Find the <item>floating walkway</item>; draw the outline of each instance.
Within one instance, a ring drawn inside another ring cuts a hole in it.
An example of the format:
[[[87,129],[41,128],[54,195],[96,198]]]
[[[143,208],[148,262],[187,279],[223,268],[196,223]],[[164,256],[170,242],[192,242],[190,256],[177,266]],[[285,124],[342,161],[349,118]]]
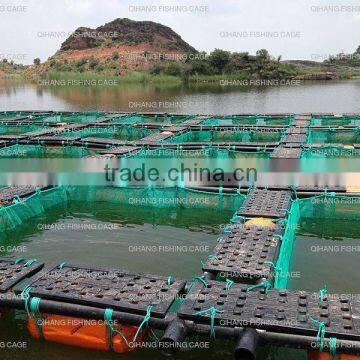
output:
[[[298,188],[288,189],[248,189],[244,199],[218,241],[213,253],[203,264],[202,274],[186,280],[176,278],[129,272],[125,270],[67,263],[45,264],[36,259],[0,258],[0,309],[26,309],[30,318],[40,319],[42,313],[91,319],[107,319],[110,311],[112,318],[124,325],[135,325],[139,330],[152,329],[165,331],[158,345],[165,350],[168,345],[175,351],[188,336],[197,335],[223,338],[235,341],[235,358],[255,359],[258,346],[273,345],[344,354],[360,354],[360,302],[358,297],[350,295],[330,294],[323,289],[316,293],[299,290],[291,291],[286,289],[292,249],[296,227],[300,214],[299,208],[314,203],[306,198],[322,191],[321,197],[354,196],[348,193],[331,191],[325,188]],[[0,188],[0,199],[3,211],[19,202],[26,207],[28,199],[37,194],[58,189],[41,189],[28,186]]]

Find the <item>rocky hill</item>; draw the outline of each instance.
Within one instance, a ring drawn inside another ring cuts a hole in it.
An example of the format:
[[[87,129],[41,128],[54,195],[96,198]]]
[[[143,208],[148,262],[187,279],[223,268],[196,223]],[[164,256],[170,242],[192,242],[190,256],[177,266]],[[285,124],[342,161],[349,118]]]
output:
[[[85,27],[80,27],[69,37],[63,42],[59,50],[45,62],[39,66],[29,68],[29,72],[43,73],[50,72],[66,72],[79,73],[90,71],[111,75],[124,75],[129,72],[134,71],[152,70],[158,68],[164,68],[175,62],[184,63],[189,54],[197,52],[194,48],[184,41],[178,34],[168,27],[151,21],[135,21],[126,19],[118,19],[93,29]]]
[[[158,47],[171,50],[175,50],[192,53],[196,51],[193,47],[188,44],[176,33],[170,28],[154,22],[148,21],[134,21],[126,18],[122,19],[119,18],[95,29],[83,27],[78,28],[61,46],[60,51],[79,50],[94,48],[103,45],[108,45],[112,42],[124,45],[130,45],[149,44]]]

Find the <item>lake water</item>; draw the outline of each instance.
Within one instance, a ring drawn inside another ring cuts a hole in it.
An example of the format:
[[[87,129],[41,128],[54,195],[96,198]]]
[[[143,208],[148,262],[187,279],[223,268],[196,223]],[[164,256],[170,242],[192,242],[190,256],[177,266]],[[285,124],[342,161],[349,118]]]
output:
[[[288,113],[305,112],[360,112],[360,79],[314,82],[307,82],[297,86],[244,87],[240,86],[222,86],[218,84],[200,84],[184,86],[127,84],[114,86],[64,86],[60,85],[44,86],[39,83],[29,83],[21,81],[7,80],[0,80],[0,110],[50,110],[91,111],[98,110],[107,111],[162,112],[220,114],[229,114],[249,112],[256,113],[263,113],[284,112]]]

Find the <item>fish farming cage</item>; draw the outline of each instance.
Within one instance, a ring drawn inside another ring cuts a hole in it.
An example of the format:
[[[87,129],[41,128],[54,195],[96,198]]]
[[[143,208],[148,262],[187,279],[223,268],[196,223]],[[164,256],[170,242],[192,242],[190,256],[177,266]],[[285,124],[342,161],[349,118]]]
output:
[[[291,273],[291,262],[298,226],[303,219],[360,220],[360,190],[338,186],[279,186],[273,187],[224,188],[220,187],[188,188],[181,186],[169,188],[148,187],[80,186],[11,186],[0,188],[0,232],[11,234],[29,221],[59,206],[73,201],[128,204],[129,198],[141,198],[156,207],[201,208],[232,211],[233,215],[220,233],[211,255],[204,259],[198,273],[190,279],[180,279],[174,274],[163,276],[129,272],[125,269],[99,267],[95,264],[72,264],[61,258],[58,263],[43,263],[41,259],[0,257],[0,309],[26,309],[28,318],[38,325],[49,314],[71,317],[104,320],[109,341],[108,348],[113,350],[122,333],[110,324],[114,319],[126,326],[135,326],[137,330],[129,340],[136,341],[138,335],[151,330],[163,331],[157,343],[159,349],[173,353],[181,349],[181,345],[188,337],[200,335],[206,337],[233,340],[235,359],[255,358],[258,346],[274,345],[334,354],[360,354],[360,297],[355,294],[333,294],[325,288],[315,292],[287,289]],[[360,116],[352,115],[291,114],[218,116],[162,114],[97,113],[36,113],[13,112],[0,114],[2,133],[8,128],[31,126],[30,132],[0,135],[2,150],[29,148],[30,157],[51,156],[51,151],[57,150],[56,156],[82,157],[91,156],[139,156],[140,149],[186,148],[190,150],[211,148],[214,156],[233,153],[267,153],[271,159],[298,159],[309,157],[331,157],[327,150],[348,151],[355,157],[359,144],[349,141],[356,138]],[[330,144],[312,141],[335,131],[325,123],[329,118],[351,120],[349,124],[334,126],[347,134],[336,138],[345,142]],[[46,339],[46,329],[36,325],[33,330]],[[92,129],[104,129],[102,136],[93,136]],[[162,198],[170,201],[153,201]],[[135,202],[133,206],[143,206]]]
[[[295,159],[349,157],[360,157],[360,115],[352,114],[270,114],[264,115],[244,114],[224,116],[206,115],[189,115],[154,113],[71,113],[70,112],[0,112],[0,157],[9,157],[24,156],[29,157],[76,157],[112,155],[117,157],[143,154],[143,150],[153,149],[152,156],[161,156],[155,151],[165,149],[195,151],[206,148],[210,157],[215,156],[223,157],[249,153],[253,153],[274,159],[282,158]]]

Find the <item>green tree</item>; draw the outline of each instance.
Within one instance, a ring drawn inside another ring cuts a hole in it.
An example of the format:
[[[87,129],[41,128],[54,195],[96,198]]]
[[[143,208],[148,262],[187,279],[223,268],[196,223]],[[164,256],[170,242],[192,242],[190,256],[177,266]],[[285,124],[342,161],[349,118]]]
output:
[[[265,49],[261,49],[256,52],[256,56],[257,60],[258,60],[262,63],[266,63],[270,61],[271,59],[269,52]]]
[[[230,58],[230,52],[223,50],[219,49],[215,49],[214,51],[210,53],[209,60],[211,65],[216,69],[218,73],[223,73],[225,68],[229,62]]]
[[[235,52],[230,55],[230,59],[226,67],[225,72],[237,72],[250,69],[249,59],[249,55],[248,52]]]
[[[37,66],[40,65],[41,61],[40,58],[36,58],[33,60],[33,64]]]
[[[182,72],[182,68],[180,64],[176,62],[171,62],[165,69],[165,74],[175,76],[181,76]]]
[[[113,52],[111,56],[111,59],[114,60],[118,60],[119,58],[119,53],[117,52]]]
[[[75,66],[79,68],[85,65],[86,63],[86,58],[81,58],[81,59],[75,62]]]
[[[93,69],[99,64],[99,60],[97,58],[93,57],[91,57],[89,61],[89,66],[92,70]]]

